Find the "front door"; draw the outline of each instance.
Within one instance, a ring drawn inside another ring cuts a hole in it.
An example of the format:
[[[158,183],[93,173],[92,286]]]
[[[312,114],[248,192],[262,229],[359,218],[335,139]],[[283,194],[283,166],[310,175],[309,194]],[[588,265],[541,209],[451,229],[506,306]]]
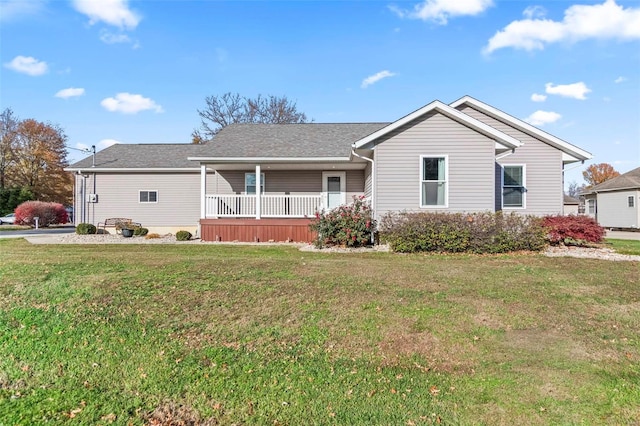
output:
[[[328,211],[341,205],[346,203],[346,172],[323,172],[323,195],[325,207]]]

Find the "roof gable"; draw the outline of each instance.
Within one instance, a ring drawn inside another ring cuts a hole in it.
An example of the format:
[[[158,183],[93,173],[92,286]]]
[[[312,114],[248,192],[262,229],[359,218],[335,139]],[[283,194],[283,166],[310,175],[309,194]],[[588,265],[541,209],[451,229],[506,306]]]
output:
[[[558,149],[563,152],[563,161],[567,163],[579,161],[584,161],[592,158],[592,154],[580,148],[539,129],[498,109],[469,96],[464,97],[451,103],[450,106],[456,108],[465,105],[469,106],[536,138]]]
[[[497,142],[502,147],[509,149],[514,149],[521,146],[521,142],[514,138],[500,131],[437,100],[403,117],[354,143],[354,148],[363,148],[368,146],[378,139],[411,122],[431,112],[437,112],[442,114],[453,120],[465,125]]]

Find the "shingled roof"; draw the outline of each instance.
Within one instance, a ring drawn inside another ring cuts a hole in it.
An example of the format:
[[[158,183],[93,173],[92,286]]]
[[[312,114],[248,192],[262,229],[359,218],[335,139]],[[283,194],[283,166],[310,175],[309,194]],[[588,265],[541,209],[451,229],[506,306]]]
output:
[[[94,169],[181,169],[188,168],[198,170],[200,165],[186,158],[199,155],[204,145],[184,144],[116,144],[96,153],[95,167],[92,167],[92,157],[90,156],[71,165],[67,169],[71,171]]]
[[[232,124],[222,129],[213,140],[204,145],[198,157],[227,158],[316,158],[349,157],[351,150],[351,145],[358,140],[380,129],[390,123],[309,123],[305,124]]]
[[[589,189],[586,193],[602,192],[629,189],[640,189],[640,167],[632,170],[619,176],[606,181]]]

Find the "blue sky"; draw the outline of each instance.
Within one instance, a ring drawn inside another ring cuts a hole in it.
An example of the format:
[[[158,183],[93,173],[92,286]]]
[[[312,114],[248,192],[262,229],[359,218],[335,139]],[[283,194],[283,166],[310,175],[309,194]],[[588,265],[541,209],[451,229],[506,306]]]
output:
[[[449,103],[467,94],[537,126],[594,154],[593,163],[607,162],[623,173],[640,165],[640,2],[618,0],[532,1],[468,0],[386,1],[252,1],[0,0],[0,108],[11,107],[17,116],[58,123],[66,132],[71,147],[97,146],[99,150],[113,143],[190,143],[190,133],[200,125],[197,110],[205,107],[204,97],[233,91],[252,98],[258,94],[286,96],[316,122],[393,121],[436,99]],[[581,173],[586,165],[567,171],[565,180],[582,182]],[[70,150],[70,161],[82,158],[82,152]]]

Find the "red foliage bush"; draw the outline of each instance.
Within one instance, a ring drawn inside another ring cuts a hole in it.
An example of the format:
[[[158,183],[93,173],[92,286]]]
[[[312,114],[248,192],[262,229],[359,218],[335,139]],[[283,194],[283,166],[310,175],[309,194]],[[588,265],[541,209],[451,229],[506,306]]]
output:
[[[547,237],[551,244],[563,244],[580,245],[586,243],[600,243],[603,239],[606,231],[593,218],[586,216],[578,216],[572,215],[566,216],[556,215],[554,216],[545,216],[543,223],[548,231]]]
[[[32,201],[28,201],[19,205],[15,211],[15,224],[19,224],[35,226],[34,216],[39,218],[38,223],[40,227],[46,227],[53,224],[62,224],[67,223],[68,218],[66,210],[62,204],[50,202]]]

